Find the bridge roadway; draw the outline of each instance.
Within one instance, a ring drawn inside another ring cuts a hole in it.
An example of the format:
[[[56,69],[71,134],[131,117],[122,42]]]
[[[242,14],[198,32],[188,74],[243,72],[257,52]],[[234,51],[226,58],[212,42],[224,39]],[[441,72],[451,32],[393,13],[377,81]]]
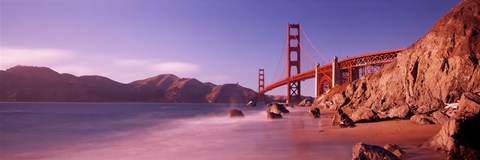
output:
[[[364,73],[368,73],[365,71],[371,66],[383,66],[384,64],[392,62],[396,57],[398,53],[404,50],[403,48],[401,49],[396,49],[377,52],[365,54],[360,55],[346,58],[337,62],[334,64],[339,66],[336,72],[342,72],[342,70],[348,72],[349,78],[345,81],[351,82],[355,79],[353,74],[355,69],[358,74],[358,71],[361,67]],[[281,86],[286,85],[291,81],[299,81],[314,78],[316,77],[316,71],[314,67],[313,69],[305,71],[301,73],[286,78],[273,83],[265,87],[263,90],[259,91],[259,94],[263,94],[269,91]],[[331,63],[320,66],[317,66],[318,70],[318,74],[317,76],[322,78],[317,79],[317,83],[323,84],[321,81],[327,81],[333,85],[331,86],[335,86],[335,80],[331,78],[334,77],[335,72],[332,72],[332,63]],[[319,84],[315,86],[320,86]],[[335,61],[332,62],[335,63]]]

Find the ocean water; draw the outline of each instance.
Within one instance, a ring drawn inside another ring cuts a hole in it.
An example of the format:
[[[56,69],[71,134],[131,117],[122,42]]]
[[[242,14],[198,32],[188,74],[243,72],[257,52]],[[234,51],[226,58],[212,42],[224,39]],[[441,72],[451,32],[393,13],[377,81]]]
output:
[[[167,104],[145,103],[0,103],[0,160],[121,160],[196,159],[200,160],[227,159],[351,159],[351,145],[310,143],[303,140],[295,134],[298,129],[321,127],[318,120],[311,119],[305,116],[305,109],[295,108],[289,109],[293,112],[278,120],[267,120],[264,105],[253,107],[248,107],[238,104]],[[244,111],[246,118],[228,118],[228,111],[231,107]]]

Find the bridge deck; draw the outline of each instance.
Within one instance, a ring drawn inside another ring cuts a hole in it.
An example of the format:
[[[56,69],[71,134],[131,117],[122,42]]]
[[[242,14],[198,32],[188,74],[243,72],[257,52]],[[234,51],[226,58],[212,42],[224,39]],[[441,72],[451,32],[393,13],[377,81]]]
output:
[[[373,65],[389,63],[395,59],[398,52],[405,50],[406,49],[396,49],[377,52],[365,54],[360,55],[346,58],[341,60],[337,62],[341,69],[345,69],[357,67],[363,67],[369,65]],[[311,69],[284,79],[280,80],[269,85],[265,87],[266,88],[258,93],[262,94],[269,91],[281,86],[287,85],[289,81],[297,81],[315,78],[315,69]],[[319,66],[319,74],[322,74],[331,78],[332,63],[331,63]]]

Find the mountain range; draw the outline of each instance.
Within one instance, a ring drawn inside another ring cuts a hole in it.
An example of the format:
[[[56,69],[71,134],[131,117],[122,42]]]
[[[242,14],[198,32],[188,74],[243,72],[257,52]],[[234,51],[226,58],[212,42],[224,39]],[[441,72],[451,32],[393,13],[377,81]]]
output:
[[[5,70],[0,70],[0,101],[44,102],[150,102],[173,103],[245,103],[251,100],[256,100],[257,93],[250,89],[241,86],[237,84],[230,84],[216,85],[210,82],[204,83],[194,78],[180,78],[172,74],[164,74],[125,84],[100,76],[75,76],[71,74],[63,73],[61,74],[47,67],[20,66],[16,66]]]

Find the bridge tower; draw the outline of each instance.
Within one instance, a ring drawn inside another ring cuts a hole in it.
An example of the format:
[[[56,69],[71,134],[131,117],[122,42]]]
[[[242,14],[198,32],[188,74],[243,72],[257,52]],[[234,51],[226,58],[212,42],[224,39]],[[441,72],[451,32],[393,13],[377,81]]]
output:
[[[265,102],[265,97],[264,93],[260,93],[260,91],[261,91],[265,88],[264,77],[265,79],[264,73],[264,69],[259,69],[259,74],[258,79],[259,77],[258,86],[258,102]]]
[[[300,24],[288,24],[288,29],[287,33],[288,37],[287,36],[288,42],[287,59],[288,77],[291,77],[293,75],[301,73],[300,66],[300,50],[301,52],[300,45]],[[287,90],[288,90],[287,98],[287,102],[300,101],[301,99],[301,91],[300,80],[296,81],[290,80],[288,80]],[[294,74],[291,74],[293,70]]]

